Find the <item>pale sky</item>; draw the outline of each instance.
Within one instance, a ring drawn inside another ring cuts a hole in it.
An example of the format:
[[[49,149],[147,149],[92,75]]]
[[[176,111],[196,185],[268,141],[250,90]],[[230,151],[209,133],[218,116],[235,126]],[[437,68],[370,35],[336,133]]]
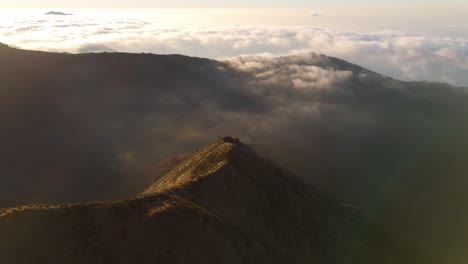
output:
[[[220,8],[227,7],[311,7],[329,5],[343,6],[366,5],[389,5],[398,6],[419,5],[424,6],[428,4],[442,6],[453,6],[468,5],[466,0],[384,0],[378,1],[372,0],[330,0],[326,1],[314,0],[258,0],[254,1],[248,0],[224,1],[216,0],[174,0],[170,1],[154,0],[98,0],[45,0],[41,1],[33,0],[0,0],[0,8],[6,8],[10,7],[15,8],[96,8],[104,7],[109,8],[128,8],[133,7],[137,8],[152,7],[156,8],[165,7],[179,7],[183,8],[206,7],[216,7]]]

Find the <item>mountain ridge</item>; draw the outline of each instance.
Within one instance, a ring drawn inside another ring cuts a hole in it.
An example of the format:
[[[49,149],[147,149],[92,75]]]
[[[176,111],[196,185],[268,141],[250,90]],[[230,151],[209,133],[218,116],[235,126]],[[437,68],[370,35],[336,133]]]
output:
[[[298,179],[260,157],[252,150],[235,139],[226,137],[199,151],[157,182],[135,198],[104,203],[49,206],[26,206],[0,211],[0,232],[5,235],[0,240],[0,261],[9,261],[13,263],[79,263],[85,261],[89,263],[131,263],[152,263],[157,260],[166,263],[250,263],[309,263],[313,261],[332,263],[354,263],[359,260],[368,263],[365,256],[360,256],[363,243],[359,238],[352,236],[360,215],[336,204],[311,190]],[[16,241],[11,241],[6,237],[15,237]],[[182,177],[179,182],[175,175]],[[223,159],[225,164],[218,165]]]
[[[98,227],[107,222],[111,226],[116,224],[113,222],[129,221],[126,215],[139,214],[146,212],[146,217],[157,220],[175,209],[176,215],[172,219],[177,223],[169,224],[171,228],[181,228],[177,216],[178,212],[184,215],[184,223],[190,223],[197,222],[198,217],[208,220],[209,225],[225,235],[229,232],[233,237],[234,248],[247,249],[247,253],[238,252],[239,256],[231,256],[227,249],[219,248],[224,260],[213,258],[207,255],[214,253],[206,252],[207,256],[201,257],[204,261],[188,259],[188,263],[216,263],[220,261],[227,263],[259,263],[253,259],[267,258],[267,251],[262,256],[248,252],[254,250],[248,247],[255,247],[245,235],[234,229],[217,215],[192,202],[176,194],[172,187],[141,195],[135,198],[107,203],[62,205],[54,206],[25,206],[17,208],[6,209],[0,213],[0,229],[3,234],[9,234],[13,237],[20,238],[25,245],[33,244],[32,249],[21,254],[17,251],[24,250],[24,246],[14,243],[8,246],[8,241],[4,235],[0,241],[0,260],[7,260],[17,263],[27,263],[31,261],[38,263],[57,263],[66,260],[70,263],[78,263],[87,259],[91,263],[102,263],[99,261],[109,261],[113,259],[117,263],[130,263],[123,260],[130,258],[140,263],[157,260],[167,263],[173,256],[144,256],[150,260],[144,260],[126,251],[111,253],[102,252],[103,248],[108,246],[102,239],[106,240],[112,238],[112,227],[110,230],[111,234],[102,233],[99,229],[88,231],[90,227]],[[37,226],[44,218],[56,230],[47,237],[40,235],[45,227],[40,230],[30,229],[25,233],[20,231],[24,221],[30,225]],[[74,243],[82,244],[80,236],[72,235],[74,225],[79,225],[84,233],[91,232],[84,237],[95,237],[90,239],[96,240],[91,247],[83,245],[84,249],[73,248]],[[216,154],[220,150],[226,150],[223,146],[226,142],[222,140],[206,148],[202,154],[209,152]],[[195,159],[188,162],[203,163],[203,159],[194,155]],[[95,254],[99,255],[103,258],[92,260],[87,258]],[[199,240],[197,236],[187,236],[184,240]],[[195,220],[188,220],[185,211],[190,215],[195,214]],[[103,216],[105,220],[99,220],[100,211],[108,212]],[[60,248],[57,243],[63,239],[65,246]],[[150,244],[151,239],[146,239],[139,243]],[[92,219],[84,221],[82,215],[87,215]],[[172,244],[173,250],[177,251],[180,247]],[[183,187],[191,182],[185,182],[177,187]],[[161,231],[149,235],[157,236],[161,235]],[[124,244],[128,237],[120,237]],[[162,237],[163,241],[168,240],[168,235]],[[47,255],[36,256],[41,251]],[[120,243],[119,238],[111,243]],[[128,231],[127,236],[135,235]],[[142,252],[143,256],[152,253]],[[192,245],[194,250],[200,247]],[[34,241],[42,241],[35,245]],[[163,228],[168,225],[158,225]],[[232,249],[236,252],[240,249]],[[238,236],[245,238],[234,238]],[[143,225],[148,227],[148,223]]]

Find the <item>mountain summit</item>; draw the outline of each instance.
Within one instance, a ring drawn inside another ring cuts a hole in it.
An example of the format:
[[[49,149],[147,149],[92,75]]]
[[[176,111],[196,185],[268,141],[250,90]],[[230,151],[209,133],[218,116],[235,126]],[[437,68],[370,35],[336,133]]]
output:
[[[299,179],[272,163],[266,158],[261,157],[253,150],[236,139],[230,137],[226,137],[198,152],[175,168],[144,191],[146,195],[157,193],[168,193],[175,194],[204,208],[216,215],[228,226],[239,231],[254,257],[254,263],[309,263],[336,260],[339,254],[347,254],[344,241],[340,241],[343,234],[334,228],[350,225],[354,220],[354,214],[345,214],[345,208],[341,208],[303,183]]]
[[[73,15],[71,14],[62,12],[54,11],[50,11],[44,14],[45,15],[53,15],[60,16],[64,16]]]
[[[104,203],[49,206],[24,206],[0,211],[0,263],[7,263],[226,263],[374,263],[372,256],[384,252],[397,253],[388,244],[374,243],[371,249],[366,243],[359,212],[352,207],[341,205],[320,194],[283,169],[277,166],[234,138],[226,137],[197,152],[149,187],[140,195],[131,199]],[[377,263],[393,263],[394,257],[382,259]]]

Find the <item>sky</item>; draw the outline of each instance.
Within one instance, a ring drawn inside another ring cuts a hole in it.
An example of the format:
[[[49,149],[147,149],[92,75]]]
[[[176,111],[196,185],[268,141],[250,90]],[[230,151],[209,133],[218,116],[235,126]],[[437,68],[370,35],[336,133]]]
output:
[[[39,7],[80,8],[99,8],[103,7],[108,8],[143,8],[150,7],[154,8],[175,7],[179,8],[210,7],[222,8],[229,7],[239,7],[243,8],[258,7],[288,7],[290,8],[323,6],[325,1],[313,0],[291,0],[287,1],[281,0],[260,0],[254,1],[244,0],[230,1],[208,0],[174,0],[170,1],[154,0],[122,0],[118,1],[112,0],[102,0],[98,1],[92,0],[67,1],[63,0],[47,0],[43,1],[29,0],[15,0],[12,4],[12,1],[0,0],[0,7],[17,7],[26,8]],[[351,2],[347,0],[327,0],[326,5],[350,6],[355,5],[399,5],[403,6],[414,5],[422,5],[433,4],[441,6],[460,5],[466,5],[466,0],[449,0],[445,1],[435,0],[384,0],[380,1],[362,0],[355,0]]]
[[[388,76],[404,80],[424,80],[446,82],[461,86],[468,86],[468,4],[458,0],[440,1],[381,1],[377,4],[364,0],[353,1],[354,5],[350,6],[349,1],[331,1],[325,6],[319,1],[254,1],[223,2],[222,8],[143,8],[147,6],[155,7],[215,7],[219,5],[212,1],[172,1],[170,6],[160,1],[52,1],[0,1],[0,42],[26,49],[72,53],[114,51],[119,52],[174,53],[222,60],[243,55],[277,56],[313,52],[341,58]],[[49,11],[63,12],[71,15],[44,15]],[[230,6],[245,6],[249,8],[227,8]],[[261,8],[250,8],[253,6],[264,6]],[[287,8],[274,8],[278,6],[287,6]]]

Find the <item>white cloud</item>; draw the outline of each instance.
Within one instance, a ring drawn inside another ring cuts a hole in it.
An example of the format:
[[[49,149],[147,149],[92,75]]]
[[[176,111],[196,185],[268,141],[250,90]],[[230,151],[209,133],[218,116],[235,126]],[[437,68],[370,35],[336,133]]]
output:
[[[259,92],[263,86],[268,87],[281,85],[280,87],[284,89],[293,88],[301,90],[305,92],[317,89],[328,89],[334,87],[338,84],[342,83],[354,75],[349,71],[330,70],[313,65],[322,59],[314,54],[302,54],[299,56],[295,56],[278,58],[274,58],[266,56],[243,56],[227,60],[228,65],[239,70],[253,74],[256,78],[248,85]]]
[[[352,31],[344,31],[303,26],[233,26],[223,27],[212,25],[178,25],[165,23],[161,18],[152,16],[132,16],[128,14],[120,16],[99,16],[91,14],[82,15],[78,14],[72,16],[38,16],[4,21],[0,27],[0,41],[23,48],[64,52],[105,51],[115,50],[125,52],[175,53],[212,58],[228,58],[242,55],[267,53],[275,55],[287,55],[309,51],[342,58],[383,74],[402,79],[444,81],[450,80],[453,84],[468,86],[468,76],[466,72],[468,65],[468,39],[439,37],[409,34],[400,32],[385,32],[363,33]],[[303,83],[296,81],[297,86],[303,86]]]

